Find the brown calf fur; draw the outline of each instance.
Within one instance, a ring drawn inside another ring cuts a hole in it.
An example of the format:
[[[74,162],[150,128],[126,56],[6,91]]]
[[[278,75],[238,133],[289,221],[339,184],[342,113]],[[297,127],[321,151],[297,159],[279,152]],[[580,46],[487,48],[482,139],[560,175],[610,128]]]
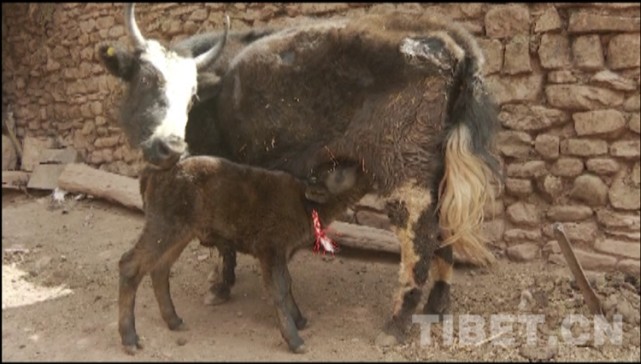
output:
[[[335,163],[328,163],[315,170],[306,182],[286,173],[241,165],[223,159],[206,156],[194,156],[181,161],[171,169],[165,170],[149,167],[143,170],[140,181],[146,219],[144,228],[135,246],[120,258],[119,330],[125,350],[130,353],[141,347],[135,328],[134,310],[137,287],[146,274],[150,273],[154,292],[163,318],[171,330],[178,330],[184,322],[176,313],[170,294],[169,283],[170,268],[190,241],[195,238],[204,241],[227,244],[227,249],[253,255],[259,259],[264,283],[274,302],[279,320],[281,334],[293,352],[304,352],[304,343],[298,333],[307,323],[295,302],[291,290],[291,279],[287,267],[287,261],[296,250],[313,243],[313,226],[310,212],[316,208],[323,224],[328,224],[351,204],[359,200],[370,186],[370,182],[361,172],[360,166],[354,164],[335,167]]]

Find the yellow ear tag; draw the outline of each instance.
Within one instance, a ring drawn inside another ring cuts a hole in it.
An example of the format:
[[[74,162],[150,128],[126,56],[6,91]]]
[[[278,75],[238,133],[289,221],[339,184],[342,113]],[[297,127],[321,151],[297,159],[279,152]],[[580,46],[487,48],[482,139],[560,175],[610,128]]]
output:
[[[115,50],[114,48],[110,46],[107,50],[107,56],[112,57],[115,55]]]

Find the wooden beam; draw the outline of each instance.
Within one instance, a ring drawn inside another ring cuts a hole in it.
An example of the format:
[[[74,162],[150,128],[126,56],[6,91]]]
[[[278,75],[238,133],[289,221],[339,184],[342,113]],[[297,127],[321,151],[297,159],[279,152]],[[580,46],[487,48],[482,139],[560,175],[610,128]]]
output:
[[[25,189],[29,181],[30,177],[30,173],[22,171],[2,171],[2,188],[21,190]]]
[[[93,168],[83,163],[67,164],[58,179],[58,187],[69,192],[82,193],[91,195],[124,205],[124,206],[142,211],[142,199],[140,193],[138,180],[133,178],[123,176]]]

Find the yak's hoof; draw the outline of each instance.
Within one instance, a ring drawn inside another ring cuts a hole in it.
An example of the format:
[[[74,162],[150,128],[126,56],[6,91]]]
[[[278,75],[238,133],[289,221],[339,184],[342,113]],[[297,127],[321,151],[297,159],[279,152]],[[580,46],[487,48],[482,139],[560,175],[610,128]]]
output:
[[[450,306],[450,286],[447,282],[439,281],[434,284],[427,301],[423,309],[423,313],[429,315],[438,315],[441,322],[443,319],[443,315],[449,312]]]
[[[181,318],[177,318],[168,324],[169,329],[173,331],[185,331],[189,330],[187,325]]]
[[[392,319],[383,327],[383,334],[391,336],[396,340],[396,343],[404,343],[407,337],[407,333],[406,326],[394,319]],[[384,341],[391,341],[389,338]],[[381,335],[378,336],[381,337]]]
[[[308,322],[306,318],[302,316],[297,320],[296,319],[295,324],[298,330],[302,330],[305,328],[306,328]]]
[[[423,314],[428,315],[434,315],[438,316],[439,322],[443,322],[443,316],[449,313],[449,305],[432,305],[426,304],[423,310]]]
[[[210,291],[205,294],[204,299],[203,301],[205,305],[213,306],[222,304],[230,300],[230,295],[218,295]]]

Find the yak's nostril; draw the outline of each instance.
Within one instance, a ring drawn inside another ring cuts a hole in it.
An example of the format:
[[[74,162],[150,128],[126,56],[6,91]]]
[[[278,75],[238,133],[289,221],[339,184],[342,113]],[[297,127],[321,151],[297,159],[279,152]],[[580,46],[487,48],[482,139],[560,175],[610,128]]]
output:
[[[170,155],[172,151],[167,143],[161,140],[157,140],[159,141],[156,144],[156,149],[158,154],[160,158],[166,157]]]
[[[159,157],[164,158],[182,154],[185,150],[185,143],[179,138],[171,137],[169,138],[159,138],[155,140],[153,146],[155,150]]]
[[[142,144],[143,156],[146,161],[157,166],[166,167],[170,167],[179,160],[180,156],[185,153],[187,145],[181,138],[171,136],[169,137],[155,137]]]

